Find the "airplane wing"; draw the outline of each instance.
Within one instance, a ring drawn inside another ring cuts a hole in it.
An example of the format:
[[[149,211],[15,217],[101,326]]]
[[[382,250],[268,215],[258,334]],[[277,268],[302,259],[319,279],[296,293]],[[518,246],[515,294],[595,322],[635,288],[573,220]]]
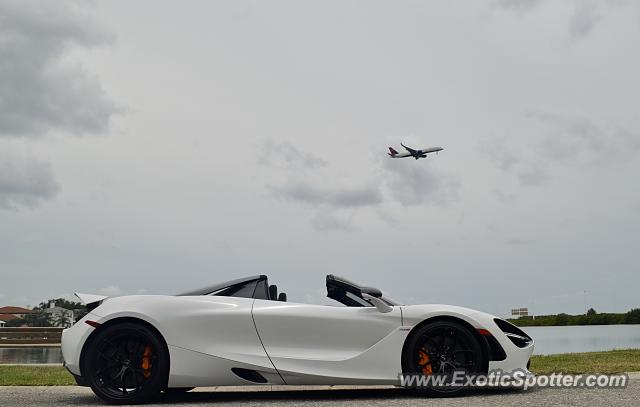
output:
[[[402,147],[404,147],[407,151],[413,155],[414,154],[418,153],[418,151],[409,147],[408,147],[401,143]]]
[[[432,147],[420,150],[423,153],[430,153],[442,151],[444,149],[441,147]]]

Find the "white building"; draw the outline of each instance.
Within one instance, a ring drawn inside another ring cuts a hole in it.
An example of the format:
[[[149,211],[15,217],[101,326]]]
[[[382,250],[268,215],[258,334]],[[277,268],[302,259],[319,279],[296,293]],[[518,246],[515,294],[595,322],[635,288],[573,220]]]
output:
[[[54,301],[50,301],[48,309],[47,307],[43,312],[49,314],[50,320],[54,326],[66,328],[70,327],[74,322],[74,311],[70,310],[60,307],[56,306]]]

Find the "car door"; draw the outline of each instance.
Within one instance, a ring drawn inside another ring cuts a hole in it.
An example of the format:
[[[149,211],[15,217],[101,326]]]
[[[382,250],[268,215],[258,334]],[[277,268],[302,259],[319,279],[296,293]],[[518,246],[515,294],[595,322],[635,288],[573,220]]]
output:
[[[284,380],[288,384],[335,384],[386,383],[397,378],[400,371],[400,352],[406,334],[401,329],[401,314],[400,307],[394,307],[390,312],[381,313],[374,307],[353,307],[300,304],[256,299],[252,310],[257,331],[269,357]]]

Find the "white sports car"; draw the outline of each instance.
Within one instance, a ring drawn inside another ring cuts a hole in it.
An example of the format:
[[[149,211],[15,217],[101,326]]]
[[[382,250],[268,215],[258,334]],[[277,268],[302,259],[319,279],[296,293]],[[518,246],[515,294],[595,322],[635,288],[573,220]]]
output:
[[[282,385],[330,385],[345,384],[400,385],[402,374],[434,375],[461,372],[471,374],[500,369],[504,372],[527,371],[528,362],[533,350],[533,340],[517,327],[492,315],[461,307],[445,305],[400,305],[383,295],[380,290],[363,286],[333,275],[326,276],[327,296],[345,306],[312,305],[286,302],[287,295],[268,283],[267,276],[259,275],[235,280],[178,295],[137,295],[109,298],[95,295],[77,294],[91,311],[74,325],[62,332],[62,351],[65,365],[80,385],[91,386],[96,395],[108,402],[119,404],[147,402],[163,392],[179,392],[202,386],[273,384]],[[428,390],[456,394],[461,388],[432,388]]]

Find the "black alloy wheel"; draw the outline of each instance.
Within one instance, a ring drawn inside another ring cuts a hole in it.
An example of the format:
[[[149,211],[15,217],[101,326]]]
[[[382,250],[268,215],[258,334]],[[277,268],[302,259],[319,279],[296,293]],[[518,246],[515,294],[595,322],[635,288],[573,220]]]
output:
[[[164,343],[153,330],[141,324],[125,322],[115,324],[101,329],[92,340],[86,353],[83,369],[83,373],[95,394],[105,401],[112,404],[138,404],[154,400],[166,386],[169,367],[168,352]]]
[[[455,396],[463,393],[470,388],[465,386],[467,377],[485,371],[485,362],[481,346],[472,332],[465,326],[458,322],[448,321],[436,321],[426,324],[411,334],[406,345],[402,363],[404,375],[412,374],[416,376],[416,381],[421,376],[433,376],[422,386],[414,382],[416,388],[436,396]]]

